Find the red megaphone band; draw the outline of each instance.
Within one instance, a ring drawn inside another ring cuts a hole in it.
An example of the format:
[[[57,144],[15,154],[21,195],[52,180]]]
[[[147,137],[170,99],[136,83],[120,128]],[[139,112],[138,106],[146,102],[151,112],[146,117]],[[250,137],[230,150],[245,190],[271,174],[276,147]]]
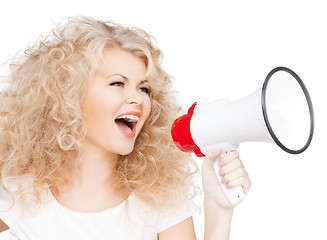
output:
[[[196,101],[189,109],[187,113],[188,114],[183,115],[175,120],[172,126],[171,133],[173,140],[178,148],[183,151],[186,152],[192,152],[192,151],[199,157],[203,157],[204,155],[201,151],[200,149],[195,143],[192,137],[190,129],[190,122],[194,112],[194,108],[196,107],[197,103]]]

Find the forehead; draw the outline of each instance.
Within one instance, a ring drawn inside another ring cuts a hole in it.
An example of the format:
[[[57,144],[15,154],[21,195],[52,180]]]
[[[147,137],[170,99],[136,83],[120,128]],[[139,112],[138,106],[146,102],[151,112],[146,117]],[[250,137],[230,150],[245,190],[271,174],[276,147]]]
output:
[[[102,67],[103,71],[107,74],[122,74],[126,76],[133,76],[138,77],[145,78],[146,72],[147,71],[146,66],[144,60],[131,53],[127,51],[115,48],[105,48],[103,51],[103,58]]]

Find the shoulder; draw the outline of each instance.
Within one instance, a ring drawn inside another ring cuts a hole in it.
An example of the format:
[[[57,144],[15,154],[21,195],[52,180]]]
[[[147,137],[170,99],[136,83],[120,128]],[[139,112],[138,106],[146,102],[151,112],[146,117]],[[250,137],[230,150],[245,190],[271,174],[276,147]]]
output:
[[[17,214],[19,206],[18,205],[17,200],[14,195],[10,194],[8,190],[1,185],[0,186],[0,218],[6,225],[10,226],[13,220]]]
[[[0,182],[0,218],[4,223],[10,227],[14,221],[21,217],[24,212],[26,208],[34,207],[35,203],[27,198],[23,201],[19,189],[25,189],[24,186],[30,183],[31,180],[26,178],[20,179],[21,178],[13,180],[7,181],[6,182],[3,178]]]
[[[161,232],[189,218],[195,214],[200,210],[200,206],[192,199],[181,202],[170,207],[156,208],[150,206],[143,202],[139,199],[134,196],[129,199],[129,207],[128,211],[135,217],[139,218],[146,219],[147,222],[151,222],[151,225],[155,226],[157,233]]]
[[[194,200],[192,198],[191,200],[187,200],[176,205],[168,208],[162,209],[165,211],[160,214],[161,219],[158,231],[159,232],[161,232],[185,220],[193,216],[200,210],[200,206],[196,204]]]

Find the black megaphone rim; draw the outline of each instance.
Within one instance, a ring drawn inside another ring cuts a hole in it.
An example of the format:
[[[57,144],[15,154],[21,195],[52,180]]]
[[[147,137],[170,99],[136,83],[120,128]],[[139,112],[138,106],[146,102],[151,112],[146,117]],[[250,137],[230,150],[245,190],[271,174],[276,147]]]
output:
[[[278,146],[285,151],[291,154],[299,154],[305,151],[309,146],[311,142],[313,137],[314,127],[314,115],[312,102],[308,91],[303,82],[300,78],[295,72],[288,68],[284,67],[276,67],[268,73],[262,88],[261,101],[262,109],[265,123],[270,134],[273,139]],[[285,146],[278,138],[274,132],[270,123],[268,116],[266,104],[266,93],[269,81],[273,75],[274,74],[279,71],[283,71],[288,73],[293,76],[300,86],[301,87],[304,94],[307,102],[310,115],[310,133],[306,143],[303,147],[297,150],[291,149]]]

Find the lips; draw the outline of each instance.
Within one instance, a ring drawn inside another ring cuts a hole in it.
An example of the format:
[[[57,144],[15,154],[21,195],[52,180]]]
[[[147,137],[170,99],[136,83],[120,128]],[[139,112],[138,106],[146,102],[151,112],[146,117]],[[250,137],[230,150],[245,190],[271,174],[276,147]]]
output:
[[[139,119],[141,115],[139,112],[127,112],[118,116],[115,120],[116,125],[119,131],[125,136],[130,137],[134,137],[136,133],[136,126]]]

